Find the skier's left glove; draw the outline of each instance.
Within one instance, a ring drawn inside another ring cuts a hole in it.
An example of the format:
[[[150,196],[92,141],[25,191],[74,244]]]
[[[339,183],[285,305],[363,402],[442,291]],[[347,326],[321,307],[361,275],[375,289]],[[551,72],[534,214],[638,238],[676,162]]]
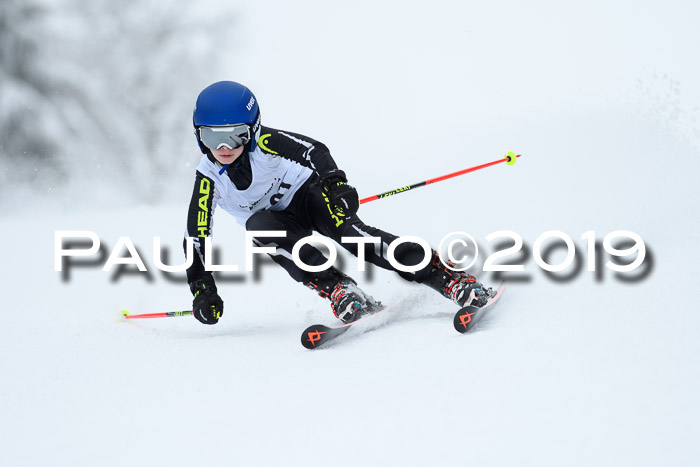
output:
[[[193,314],[195,318],[204,324],[212,325],[217,323],[223,312],[223,301],[219,296],[217,292],[216,286],[212,279],[200,279],[190,283],[190,289],[194,295],[193,304]]]
[[[355,214],[359,208],[359,197],[356,189],[347,183],[347,178],[343,170],[335,169],[325,174],[320,175],[318,182],[321,189],[326,196],[332,209],[337,213],[351,216]]]

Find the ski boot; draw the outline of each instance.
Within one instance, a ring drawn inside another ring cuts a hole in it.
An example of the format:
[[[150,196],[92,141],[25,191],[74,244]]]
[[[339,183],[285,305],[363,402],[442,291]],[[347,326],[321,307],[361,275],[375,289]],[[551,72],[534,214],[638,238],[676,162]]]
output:
[[[376,311],[381,308],[381,304],[365,293],[358,287],[356,282],[351,278],[333,267],[318,274],[313,280],[305,284],[309,288],[317,292],[320,297],[330,299],[333,314],[345,324],[353,322],[360,318],[363,315]]]
[[[438,255],[434,250],[429,276],[421,282],[440,293],[445,297],[451,300],[461,308],[470,305],[478,307],[483,307],[494,294],[493,289],[484,287],[481,283],[477,282],[475,277],[462,271],[457,271],[449,269],[455,265],[450,262],[447,263],[448,267],[443,264]]]

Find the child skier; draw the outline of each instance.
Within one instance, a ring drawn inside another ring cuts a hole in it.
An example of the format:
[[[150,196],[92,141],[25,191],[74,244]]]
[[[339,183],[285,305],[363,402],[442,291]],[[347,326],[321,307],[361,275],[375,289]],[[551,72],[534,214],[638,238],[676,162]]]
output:
[[[212,219],[216,205],[230,214],[249,231],[286,231],[286,237],[254,237],[255,245],[277,247],[271,258],[288,272],[290,276],[329,300],[333,313],[344,323],[352,322],[378,305],[376,301],[362,291],[354,280],[333,266],[322,272],[306,272],[292,261],[292,250],[297,241],[315,231],[338,242],[344,237],[379,237],[381,242],[366,249],[365,259],[380,267],[395,271],[406,280],[425,284],[461,306],[472,305],[483,306],[490,295],[473,276],[446,268],[433,249],[431,262],[424,268],[410,273],[397,270],[387,260],[386,249],[397,237],[380,229],[366,225],[355,215],[360,205],[357,191],[349,184],[345,173],[339,169],[324,144],[302,135],[262,126],[257,99],[248,88],[235,82],[221,81],[208,86],[198,96],[193,114],[194,131],[203,155],[197,168],[193,194],[189,208],[186,235],[193,238],[196,252],[192,265],[186,272],[193,298],[193,315],[204,324],[216,324],[223,313],[223,304],[211,273],[204,269],[204,238],[212,235]],[[406,242],[396,248],[394,256],[402,265],[415,266],[423,260],[425,252],[419,244]],[[323,265],[327,260],[317,248],[307,244],[300,249],[300,258],[306,265]],[[357,257],[358,243],[342,243],[344,247]]]

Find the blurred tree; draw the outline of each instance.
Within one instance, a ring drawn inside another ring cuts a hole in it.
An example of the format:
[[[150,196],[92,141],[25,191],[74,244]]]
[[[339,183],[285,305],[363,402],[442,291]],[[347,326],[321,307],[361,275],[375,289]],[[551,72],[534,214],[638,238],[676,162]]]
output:
[[[189,115],[198,90],[210,82],[218,61],[209,56],[216,48],[206,46],[215,40],[220,45],[231,39],[212,26],[226,7],[223,2],[181,2],[167,4],[153,0],[125,0],[119,3],[108,0],[1,0],[0,5],[0,161],[0,191],[17,182],[49,189],[78,183],[93,194],[95,186],[118,185],[124,195],[148,202],[157,201],[163,192],[164,176],[183,165],[177,163],[196,150],[190,127]]]
[[[40,31],[47,12],[41,2],[33,0],[4,0],[0,5],[0,149],[3,161],[3,181],[10,179],[5,169],[9,169],[11,163],[29,157],[46,163],[60,139],[60,130],[50,122],[56,115],[50,115],[54,111],[51,101],[51,83],[43,72],[37,69],[42,60],[41,39],[35,31]],[[54,131],[51,135],[39,135],[34,133],[39,127],[43,131]]]

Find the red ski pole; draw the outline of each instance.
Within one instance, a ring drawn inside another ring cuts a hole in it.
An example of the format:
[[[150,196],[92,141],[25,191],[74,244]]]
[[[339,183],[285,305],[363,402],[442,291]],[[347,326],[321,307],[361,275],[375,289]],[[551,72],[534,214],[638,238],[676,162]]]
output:
[[[126,310],[121,310],[121,312],[124,316],[125,319],[133,319],[156,318],[175,317],[192,315],[193,311],[189,310],[183,311],[165,312],[157,313],[137,314],[133,315]]]
[[[472,172],[504,162],[508,165],[514,165],[516,161],[522,155],[516,155],[512,152],[509,151],[503,158],[495,161],[462,170],[420,182],[395,189],[376,195],[365,198],[360,200],[360,204],[362,204],[393,195],[438,182]]]

